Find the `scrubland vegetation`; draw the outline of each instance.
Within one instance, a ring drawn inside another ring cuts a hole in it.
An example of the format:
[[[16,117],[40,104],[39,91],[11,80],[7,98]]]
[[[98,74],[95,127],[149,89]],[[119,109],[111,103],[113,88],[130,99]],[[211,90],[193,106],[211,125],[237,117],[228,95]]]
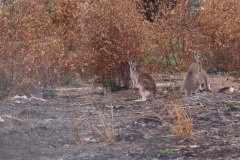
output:
[[[240,109],[239,105],[240,47],[240,1],[235,0],[86,0],[0,0],[0,7],[0,137],[0,159],[130,159],[220,159],[236,159],[240,157],[239,145]],[[203,92],[191,97],[185,98],[182,88],[182,79],[192,62],[195,51],[202,56],[201,69],[210,75],[212,92]],[[157,84],[157,101],[135,102],[139,96],[135,89],[130,89],[130,78],[129,61],[137,61],[140,65],[140,70],[153,76]],[[13,97],[18,93],[37,95],[30,97]]]
[[[143,70],[149,73],[161,73],[165,72],[172,73],[186,70],[189,66],[192,60],[192,52],[199,52],[203,57],[204,69],[212,73],[219,71],[239,71],[240,52],[239,49],[240,30],[239,26],[240,18],[240,13],[239,2],[235,0],[224,1],[178,0],[159,1],[135,0],[131,1],[125,0],[76,1],[68,0],[42,0],[30,1],[2,0],[0,3],[0,38],[1,36],[0,49],[1,56],[0,71],[1,77],[0,88],[2,97],[6,96],[12,92],[18,90],[32,88],[40,85],[48,89],[54,87],[64,84],[63,80],[65,76],[80,77],[85,80],[95,76],[94,81],[103,83],[110,80],[116,82],[118,86],[124,85],[125,89],[129,87],[129,68],[127,62],[130,60],[137,60],[141,62]]]

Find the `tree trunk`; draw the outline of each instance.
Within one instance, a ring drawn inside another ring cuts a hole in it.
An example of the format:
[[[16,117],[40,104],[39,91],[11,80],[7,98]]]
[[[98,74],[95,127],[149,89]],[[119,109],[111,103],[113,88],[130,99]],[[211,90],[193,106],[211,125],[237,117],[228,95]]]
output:
[[[125,63],[122,63],[119,69],[118,80],[119,78],[119,84],[117,85],[121,86],[122,83],[123,85],[123,87],[127,89],[129,89],[130,83],[130,68],[128,63],[127,62],[123,62]]]

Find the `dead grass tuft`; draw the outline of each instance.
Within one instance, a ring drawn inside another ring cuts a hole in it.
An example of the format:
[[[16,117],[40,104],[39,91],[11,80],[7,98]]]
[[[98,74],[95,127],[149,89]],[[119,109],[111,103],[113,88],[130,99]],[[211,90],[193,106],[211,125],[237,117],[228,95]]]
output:
[[[172,129],[172,135],[175,136],[192,136],[193,134],[193,118],[191,117],[191,113],[189,109],[189,115],[186,110],[186,109],[183,108],[182,104],[178,104],[180,103],[178,102],[174,104],[172,102],[173,108],[172,110],[169,110],[169,113],[172,119],[173,119],[173,123],[168,123],[170,128]]]
[[[172,101],[171,103],[171,107],[169,108],[164,104],[163,103],[164,108],[167,108],[167,112],[169,113],[171,120],[168,122],[161,117],[160,115],[154,114],[156,116],[170,127],[172,131],[172,136],[192,136],[193,134],[193,118],[191,117],[191,113],[189,109],[189,114],[183,106],[179,101]]]
[[[88,120],[90,126],[93,132],[96,133],[101,136],[104,141],[108,143],[114,143],[116,142],[115,137],[114,120],[113,110],[113,106],[111,104],[111,117],[108,116],[106,112],[107,111],[100,111],[99,114],[99,121],[102,127],[102,129],[98,129],[97,127],[93,125],[93,123]]]
[[[75,139],[75,142],[78,147],[83,147],[84,146],[84,142],[80,136],[79,131],[79,123],[76,119],[75,121],[74,119],[73,124],[72,132]]]

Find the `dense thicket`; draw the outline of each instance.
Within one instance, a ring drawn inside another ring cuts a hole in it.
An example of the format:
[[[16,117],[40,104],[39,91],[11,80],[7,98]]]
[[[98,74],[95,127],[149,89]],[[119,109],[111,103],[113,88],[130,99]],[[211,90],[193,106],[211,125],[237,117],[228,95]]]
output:
[[[99,83],[111,79],[115,80],[127,87],[129,86],[129,70],[127,62],[131,60],[137,60],[143,63],[143,69],[153,73],[166,71],[171,73],[176,71],[176,67],[180,70],[185,70],[191,62],[193,52],[198,52],[202,54],[204,58],[205,68],[210,71],[216,70],[235,71],[239,71],[240,55],[239,49],[240,43],[240,2],[236,0],[215,0],[207,1],[195,0],[191,1],[187,0],[131,0],[101,0],[97,1],[87,0],[37,0],[33,1],[13,0],[0,0],[0,9],[0,86],[1,94],[7,94],[13,89],[23,86],[37,85],[40,81],[43,86],[48,87],[59,85],[62,76],[70,74],[91,75],[97,75]]]

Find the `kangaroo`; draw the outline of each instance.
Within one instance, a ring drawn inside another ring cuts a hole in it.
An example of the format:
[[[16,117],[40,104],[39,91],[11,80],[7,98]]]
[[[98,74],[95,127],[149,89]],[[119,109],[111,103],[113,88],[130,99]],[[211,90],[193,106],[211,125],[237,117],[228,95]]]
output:
[[[208,75],[204,70],[203,72],[202,66],[201,64],[199,69],[200,71],[199,76],[200,90],[204,87],[204,90],[208,90],[208,91],[212,92],[211,88],[210,87],[210,79]],[[202,62],[202,58],[200,61]]]
[[[203,86],[205,90],[209,90],[211,93],[212,91],[210,87],[210,80],[209,76],[205,73],[200,73],[199,76],[199,82],[201,87],[200,90]]]
[[[136,68],[130,66],[132,65],[133,66],[138,64],[134,64],[137,62],[131,63],[133,62],[129,62],[130,68],[130,77],[133,83],[133,89],[134,87],[138,88],[137,83],[137,76],[135,71],[134,73],[134,69]]]
[[[149,96],[152,100],[156,100],[155,96],[156,94],[156,85],[152,77],[147,74],[140,71],[139,71],[138,67],[139,67],[137,62],[131,63],[133,62],[129,62],[130,68],[130,76],[132,80],[134,85],[138,88],[139,88],[139,92],[142,97],[142,101],[146,101]]]
[[[183,87],[185,91],[185,95],[188,96],[195,92],[196,91],[200,88],[201,90],[201,87],[199,81],[199,63],[201,59],[199,55],[196,53],[195,52],[193,62],[190,68],[187,73],[186,77],[184,79],[183,83]]]

